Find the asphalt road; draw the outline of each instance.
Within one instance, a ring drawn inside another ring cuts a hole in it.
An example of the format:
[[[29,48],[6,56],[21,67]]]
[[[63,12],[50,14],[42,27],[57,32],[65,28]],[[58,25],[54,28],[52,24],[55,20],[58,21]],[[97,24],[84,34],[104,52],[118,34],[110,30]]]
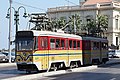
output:
[[[98,68],[90,70],[86,70],[81,72],[73,72],[66,74],[55,75],[54,77],[54,75],[50,76],[45,76],[47,77],[43,79],[45,80],[48,79],[49,80],[50,78],[56,80],[120,80],[120,59],[112,59],[108,62],[106,63],[108,64],[103,64],[98,66]],[[40,79],[41,78],[37,79],[40,80]]]
[[[22,71],[18,71],[16,67],[17,66],[10,66],[6,67],[7,66],[3,67],[0,67],[0,80],[2,79],[14,77],[25,75],[28,75],[26,73]]]
[[[92,70],[90,67],[88,70],[86,66],[84,69],[84,67],[71,70],[66,71],[64,70],[53,72],[55,71],[49,72],[40,73],[26,74],[26,72],[22,71],[18,71],[16,68],[16,66],[2,67],[0,67],[0,80],[120,80],[120,59],[112,59],[108,62],[106,63],[108,64],[104,64],[97,66],[99,67],[92,67]]]
[[[119,70],[120,66],[120,65],[113,65],[115,66],[107,67],[100,67],[96,69],[92,70],[85,71],[81,72],[73,72],[66,74],[54,75],[56,76],[52,75],[54,76],[47,76],[44,80],[48,79],[49,80],[49,79],[60,80],[120,80],[120,68]]]

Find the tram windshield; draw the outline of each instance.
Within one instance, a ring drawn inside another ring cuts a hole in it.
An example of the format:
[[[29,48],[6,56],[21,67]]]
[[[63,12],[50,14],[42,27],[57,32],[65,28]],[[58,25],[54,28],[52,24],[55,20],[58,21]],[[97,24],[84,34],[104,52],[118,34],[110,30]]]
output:
[[[34,43],[33,39],[21,39],[17,41],[17,48],[18,52],[20,50],[32,50],[33,48],[33,43]]]

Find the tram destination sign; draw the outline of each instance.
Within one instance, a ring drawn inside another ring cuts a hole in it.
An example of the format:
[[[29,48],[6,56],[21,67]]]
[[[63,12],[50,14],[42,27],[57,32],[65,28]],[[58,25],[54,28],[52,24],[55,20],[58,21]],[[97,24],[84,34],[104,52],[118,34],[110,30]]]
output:
[[[33,37],[33,32],[31,31],[19,31],[16,33],[16,37]]]

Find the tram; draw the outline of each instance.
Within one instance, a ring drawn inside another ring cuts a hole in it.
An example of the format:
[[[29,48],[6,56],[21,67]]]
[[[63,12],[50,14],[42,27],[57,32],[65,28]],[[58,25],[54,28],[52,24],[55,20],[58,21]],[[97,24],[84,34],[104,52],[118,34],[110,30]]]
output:
[[[28,30],[30,31],[18,31],[16,34],[16,61],[18,70],[26,71],[30,72],[31,71],[48,70],[53,69],[55,70],[59,68],[71,67],[79,67],[83,65],[93,64],[98,63],[96,64],[104,63],[108,61],[108,40],[103,38],[87,37],[83,37],[78,35],[63,33],[46,31]]]

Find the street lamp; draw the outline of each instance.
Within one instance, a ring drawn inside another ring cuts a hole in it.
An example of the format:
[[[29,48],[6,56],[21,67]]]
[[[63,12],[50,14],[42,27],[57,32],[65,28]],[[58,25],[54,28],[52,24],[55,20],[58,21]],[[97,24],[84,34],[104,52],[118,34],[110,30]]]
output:
[[[11,64],[11,42],[12,44],[11,37],[11,29],[12,19],[11,21],[12,17],[11,19],[12,13],[11,9],[15,10],[14,11],[14,18],[16,26],[16,33],[18,31],[19,19],[19,11],[22,7],[24,10],[23,18],[24,16],[26,19],[27,15],[26,10],[23,6],[20,6],[16,11],[15,8],[11,6],[12,2],[12,0],[10,0],[10,7],[8,9],[6,18],[9,19],[9,39],[8,37],[9,41],[9,61]],[[16,46],[16,45],[15,44],[15,46]]]
[[[24,10],[23,18],[24,16],[24,18],[28,17],[26,11],[26,9],[22,6],[20,6],[16,11],[14,7],[11,8],[14,10],[14,19],[16,27],[16,33],[18,31],[19,19],[19,12],[22,7]],[[10,14],[9,11],[10,13],[10,8],[8,8],[8,10],[6,18],[10,19]]]

